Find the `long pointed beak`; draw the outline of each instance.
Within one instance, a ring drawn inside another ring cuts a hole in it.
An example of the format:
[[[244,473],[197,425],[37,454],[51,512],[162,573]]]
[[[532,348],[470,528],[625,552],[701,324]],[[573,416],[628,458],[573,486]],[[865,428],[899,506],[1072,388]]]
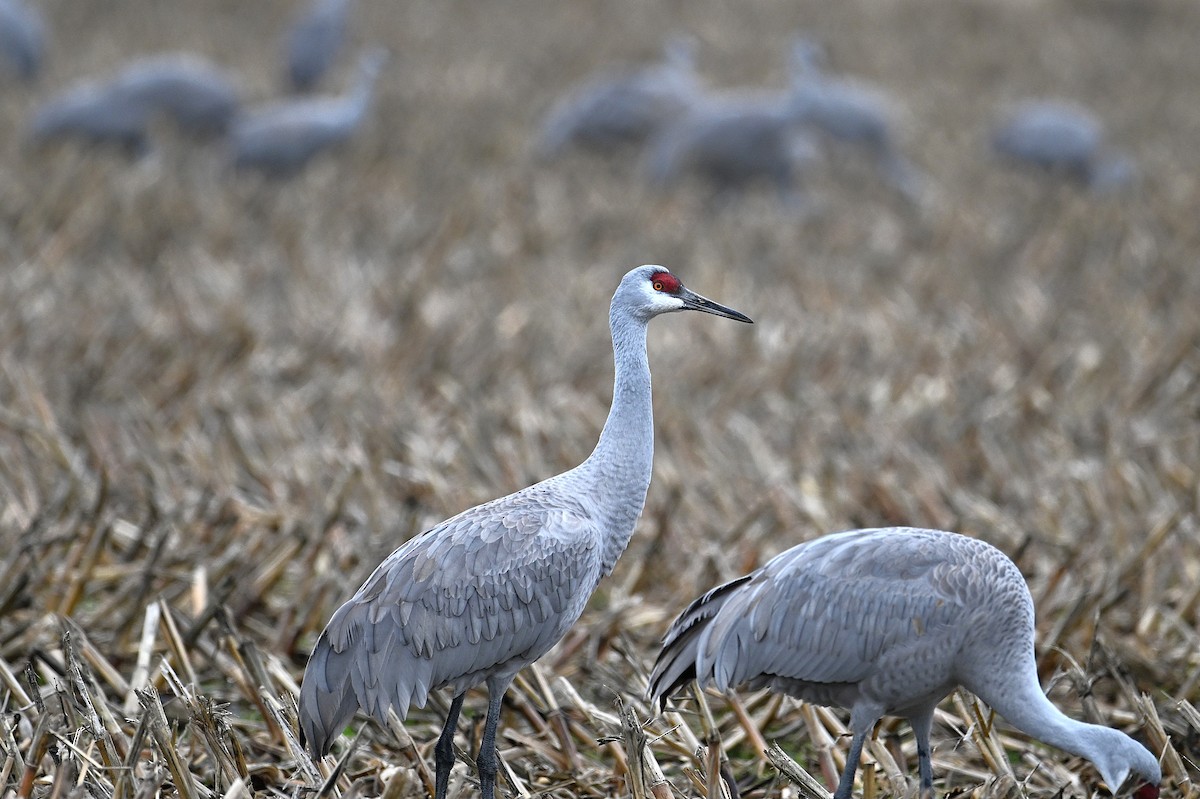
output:
[[[696,310],[752,324],[753,320],[747,316],[735,310],[712,301],[696,293],[685,287],[681,287],[680,297],[684,303],[684,310]]]

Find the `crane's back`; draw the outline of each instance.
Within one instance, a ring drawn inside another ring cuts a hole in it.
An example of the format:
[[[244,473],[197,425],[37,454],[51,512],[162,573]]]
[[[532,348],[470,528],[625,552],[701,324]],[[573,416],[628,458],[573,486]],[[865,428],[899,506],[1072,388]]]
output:
[[[1013,562],[990,544],[957,534],[909,527],[842,532],[793,547],[727,589],[718,588],[689,607],[670,629],[652,679],[652,689],[659,697],[693,676],[724,691],[743,683],[771,687],[813,702],[850,706],[864,698],[888,712],[902,715],[931,705],[982,664],[997,666],[1032,649],[1033,607],[1025,582]]]

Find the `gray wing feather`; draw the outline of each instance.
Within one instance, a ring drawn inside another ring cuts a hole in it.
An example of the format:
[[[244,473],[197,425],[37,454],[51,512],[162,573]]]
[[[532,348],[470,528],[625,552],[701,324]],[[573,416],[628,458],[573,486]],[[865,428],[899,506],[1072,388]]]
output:
[[[398,548],[374,571],[358,592],[335,613],[316,644],[301,688],[300,715],[305,738],[319,756],[359,706],[381,720],[391,706],[402,719],[411,705],[424,706],[430,690],[450,684],[457,694],[504,670],[515,671],[546,652],[576,620],[601,574],[598,525],[583,506],[556,495],[551,503],[543,492],[523,492],[468,510]]]
[[[657,658],[649,680],[649,694],[653,702],[661,706],[669,695],[696,676],[696,659],[698,643],[706,628],[705,624],[719,612],[723,605],[750,576],[744,576],[714,588],[691,603],[672,624],[664,637],[662,648]]]
[[[700,680],[726,690],[742,683],[761,685],[777,677],[792,683],[843,684],[862,682],[925,637],[940,635],[963,626],[962,609],[978,605],[980,555],[985,551],[1006,562],[1003,555],[986,544],[961,536],[933,531],[897,528],[847,532],[808,542],[783,553],[752,574],[726,598],[716,614],[704,621],[695,649],[695,668]]]

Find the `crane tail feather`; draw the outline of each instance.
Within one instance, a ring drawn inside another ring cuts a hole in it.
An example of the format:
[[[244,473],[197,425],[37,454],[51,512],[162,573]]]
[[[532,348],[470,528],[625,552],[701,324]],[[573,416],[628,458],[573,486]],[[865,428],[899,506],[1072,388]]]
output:
[[[701,651],[700,645],[712,622],[726,602],[738,593],[739,589],[749,581],[753,575],[746,575],[712,589],[691,603],[672,624],[665,635],[662,649],[659,654],[649,680],[649,693],[652,699],[661,709],[665,704],[666,698],[693,679],[699,679],[702,685],[711,680],[712,674],[699,674],[697,670]]]
[[[336,673],[346,665],[338,662],[341,658],[333,649],[324,633],[310,656],[300,690],[298,719],[300,730],[301,742],[314,757],[320,758],[329,752],[333,741],[359,708],[359,702],[348,675]]]

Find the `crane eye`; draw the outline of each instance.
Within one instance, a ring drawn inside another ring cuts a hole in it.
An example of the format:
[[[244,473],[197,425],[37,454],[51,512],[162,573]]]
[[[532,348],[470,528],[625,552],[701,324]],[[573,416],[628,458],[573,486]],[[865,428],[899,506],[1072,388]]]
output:
[[[662,271],[650,275],[650,280],[652,288],[657,292],[672,294],[676,293],[680,290],[681,285],[677,278],[676,278],[668,272]]]

